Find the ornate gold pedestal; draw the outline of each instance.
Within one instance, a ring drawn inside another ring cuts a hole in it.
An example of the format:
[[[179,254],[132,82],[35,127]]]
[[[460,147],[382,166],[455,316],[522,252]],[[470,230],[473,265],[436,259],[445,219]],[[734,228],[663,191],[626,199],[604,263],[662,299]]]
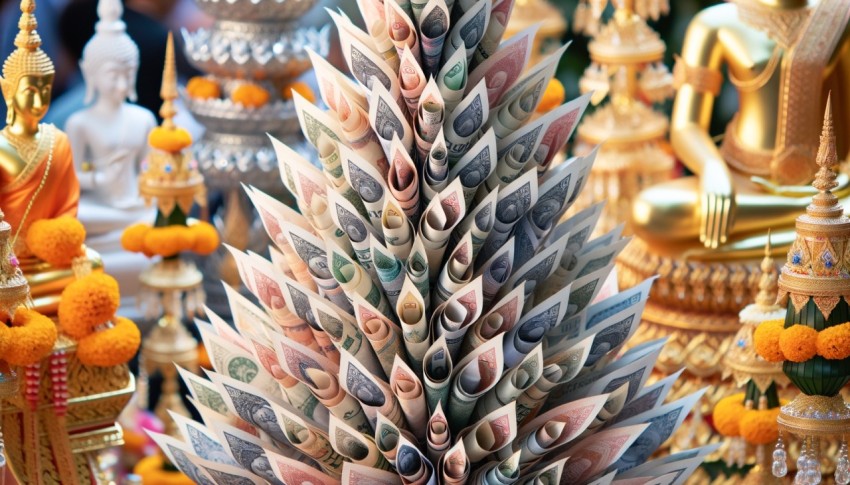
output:
[[[54,352],[65,350],[68,361],[67,373],[69,397],[66,418],[70,443],[79,483],[108,483],[109,478],[104,476],[102,471],[97,469],[97,453],[106,448],[123,445],[123,432],[115,421],[130,399],[135,389],[135,380],[126,365],[110,367],[83,366],[76,358],[76,343],[61,334],[54,348]],[[3,402],[2,428],[8,462],[19,484],[34,483],[33,477],[27,475],[25,465],[25,454],[31,452],[25,445],[23,436],[24,418],[22,410],[26,405],[22,391],[14,397]],[[41,455],[41,472],[40,483],[65,483],[55,464],[51,447],[51,435],[58,432],[58,422],[52,406],[51,381],[50,375],[42,364],[38,414],[39,435],[37,452]]]

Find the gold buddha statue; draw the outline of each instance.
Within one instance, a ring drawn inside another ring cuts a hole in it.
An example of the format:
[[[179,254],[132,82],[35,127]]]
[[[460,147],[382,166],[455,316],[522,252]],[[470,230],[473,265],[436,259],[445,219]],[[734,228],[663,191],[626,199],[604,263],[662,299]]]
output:
[[[758,265],[771,228],[772,255],[783,254],[794,240],[794,218],[804,211],[815,191],[808,183],[814,178],[821,117],[831,91],[839,161],[846,159],[850,148],[850,9],[847,0],[734,0],[702,10],[691,22],[673,76],[678,89],[670,125],[671,143],[677,155],[696,175],[658,184],[643,191],[633,203],[632,225],[637,237],[618,259],[618,276],[621,286],[632,285],[659,274],[633,345],[663,336],[669,339],[655,367],[660,371],[687,370],[674,392],[683,394],[710,384],[709,402],[729,394],[729,384],[719,381],[725,366],[722,359],[739,329],[738,312],[755,298],[762,271]],[[719,145],[708,132],[716,97],[727,80],[738,91],[739,107]],[[847,174],[841,174],[835,194],[850,196]]]
[[[49,107],[55,70],[52,61],[40,47],[41,40],[36,30],[37,24],[34,14],[35,4],[33,0],[22,0],[21,7],[20,30],[15,39],[16,48],[3,64],[0,87],[7,106],[6,126],[0,132],[0,205],[4,208],[8,222],[16,229],[13,239],[15,250],[21,260],[21,266],[29,281],[36,308],[44,313],[49,313],[54,309],[60,292],[73,277],[71,269],[57,269],[35,259],[26,247],[25,238],[29,226],[36,220],[66,215],[76,216],[79,197],[79,184],[75,172],[70,144],[65,134],[51,124],[40,124]]]

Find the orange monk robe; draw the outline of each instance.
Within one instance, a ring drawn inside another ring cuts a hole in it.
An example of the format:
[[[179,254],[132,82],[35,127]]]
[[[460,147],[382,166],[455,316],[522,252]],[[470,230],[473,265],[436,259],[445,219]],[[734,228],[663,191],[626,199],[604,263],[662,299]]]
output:
[[[80,193],[79,183],[76,175],[70,143],[64,132],[54,128],[53,155],[45,184],[34,200],[19,237],[18,247],[23,248],[23,242],[28,228],[35,220],[50,219],[66,215],[76,217]],[[35,163],[39,164],[32,170],[25,169],[18,178],[0,189],[0,208],[4,213],[4,218],[12,227],[13,234],[17,231],[25,211],[44,176],[50,151],[45,149],[45,154]]]

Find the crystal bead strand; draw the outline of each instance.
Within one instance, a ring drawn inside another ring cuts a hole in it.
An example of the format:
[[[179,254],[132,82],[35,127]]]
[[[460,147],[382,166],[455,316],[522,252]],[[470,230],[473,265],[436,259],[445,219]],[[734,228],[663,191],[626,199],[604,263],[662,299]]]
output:
[[[841,446],[838,454],[839,456],[838,460],[837,460],[834,478],[837,485],[848,485],[850,482],[850,457],[848,457],[848,446],[846,440],[842,439]]]
[[[772,474],[776,477],[780,478],[786,476],[788,470],[787,467],[787,455],[781,433],[780,432],[773,455]]]
[[[806,465],[805,480],[808,485],[816,485],[820,483],[822,478],[819,451],[819,439],[811,436],[808,449],[808,456],[806,460]]]

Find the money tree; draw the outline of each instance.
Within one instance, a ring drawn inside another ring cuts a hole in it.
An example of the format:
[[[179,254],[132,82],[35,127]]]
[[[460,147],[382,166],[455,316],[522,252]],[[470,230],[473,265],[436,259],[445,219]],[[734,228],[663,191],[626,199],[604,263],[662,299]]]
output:
[[[321,166],[313,166],[291,148],[272,138],[284,184],[298,203],[294,209],[250,186],[246,189],[273,243],[269,258],[232,249],[243,283],[257,299],[257,305],[228,288],[233,325],[209,312],[210,323],[198,322],[215,371],[206,379],[181,370],[203,423],[177,417],[179,434],[155,437],[174,464],[193,479],[203,483],[425,484],[476,483],[609,483],[615,478],[682,483],[712,448],[694,450],[647,462],[650,456],[675,432],[703,392],[665,403],[676,376],[645,385],[664,341],[645,342],[620,354],[638,326],[652,280],[620,293],[607,283],[616,256],[627,243],[616,230],[590,240],[603,205],[597,204],[569,218],[562,217],[581,192],[596,153],[565,160],[561,154],[587,104],[588,96],[538,111],[564,48],[529,67],[535,27],[501,41],[513,2],[431,0],[415,3],[360,1],[366,32],[341,13],[331,12],[351,78],[317,55],[312,56],[324,109],[295,94],[296,111],[306,140],[315,147]]]

